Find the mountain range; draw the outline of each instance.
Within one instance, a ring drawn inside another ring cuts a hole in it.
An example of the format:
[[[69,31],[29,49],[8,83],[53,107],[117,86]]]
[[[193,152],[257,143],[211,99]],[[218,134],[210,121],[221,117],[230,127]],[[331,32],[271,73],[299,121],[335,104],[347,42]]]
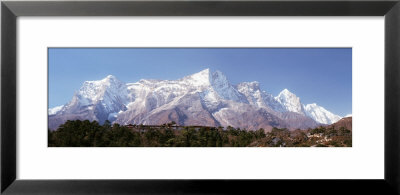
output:
[[[287,89],[282,90],[276,97],[260,89],[259,81],[243,82],[233,86],[221,71],[211,72],[208,68],[197,73],[175,80],[166,80],[144,79],[134,83],[125,83],[110,75],[101,80],[93,81],[85,81],[79,90],[75,92],[70,102],[63,105],[48,109],[49,129],[54,130],[61,124],[68,120],[96,120],[102,123],[107,120],[124,125],[131,124],[158,125],[174,121],[179,125],[218,126],[229,126],[251,130],[262,128],[269,131],[273,127],[296,129],[312,128],[321,125],[329,125],[343,118],[332,113],[315,103],[311,104],[303,104],[299,98]]]

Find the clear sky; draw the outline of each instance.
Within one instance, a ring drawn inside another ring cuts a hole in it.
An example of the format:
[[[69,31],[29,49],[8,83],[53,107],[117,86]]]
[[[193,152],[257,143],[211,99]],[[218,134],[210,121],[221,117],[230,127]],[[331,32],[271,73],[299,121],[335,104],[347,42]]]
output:
[[[62,105],[70,101],[75,91],[79,90],[83,82],[89,80],[99,80],[111,74],[115,76],[120,80],[127,83],[136,82],[141,79],[160,79],[175,80],[208,68],[213,72],[219,70],[226,75],[231,84],[236,84],[247,81],[259,81],[262,89],[275,96],[285,88],[297,95],[301,100],[303,104],[316,103],[334,113],[342,116],[352,113],[352,48],[211,48],[84,48],[49,48],[49,107]]]

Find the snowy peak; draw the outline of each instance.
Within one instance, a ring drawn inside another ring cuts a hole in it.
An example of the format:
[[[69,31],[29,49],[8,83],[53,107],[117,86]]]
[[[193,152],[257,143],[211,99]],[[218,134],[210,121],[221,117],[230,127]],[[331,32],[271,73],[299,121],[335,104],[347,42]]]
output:
[[[263,102],[263,95],[261,91],[260,92],[259,83],[257,82],[242,82],[237,85],[237,90],[246,97],[248,102],[253,105],[260,107],[265,105],[265,102]]]
[[[100,80],[89,81],[85,81],[84,84],[85,85],[91,84],[101,86],[99,85],[103,86],[107,86],[118,85],[122,83],[123,83],[114,76],[113,75],[109,75],[104,78]]]
[[[342,117],[339,116],[332,113],[328,111],[324,108],[320,106],[319,106],[315,103],[310,104],[304,105],[304,110],[307,116],[311,117],[313,119],[318,122],[322,124],[331,124],[336,122],[340,120]]]
[[[114,76],[113,75],[109,75],[103,79],[98,83],[100,83],[104,85],[112,86],[124,84],[124,83],[119,80]]]
[[[100,80],[94,81],[85,81],[79,90],[74,95],[72,99],[62,110],[68,113],[78,113],[84,110],[88,112],[92,112],[96,109],[96,116],[98,120],[105,117],[107,118],[110,112],[117,112],[121,110],[125,110],[129,99],[127,85],[119,80],[113,75],[109,75],[104,78]]]
[[[230,84],[226,76],[221,72],[217,70],[213,73],[212,73],[210,81],[211,85],[211,89],[210,90],[215,92],[219,95],[218,96],[225,100],[231,100],[237,102],[247,102],[246,98],[233,86]]]
[[[239,92],[245,95],[249,103],[256,106],[260,108],[265,108],[269,110],[272,109],[273,111],[280,112],[284,112],[287,110],[281,104],[281,103],[276,100],[272,95],[267,93],[266,91],[262,91],[260,88],[260,83],[256,81],[252,81],[254,82],[243,82],[237,85],[237,88]]]
[[[103,96],[105,92],[109,90],[111,92],[125,87],[125,84],[117,79],[116,77],[112,75],[108,75],[108,76],[101,80],[95,81],[85,81],[80,89],[77,94],[81,97],[87,99],[87,100],[96,101],[98,100]]]
[[[291,92],[287,89],[286,88],[284,89],[279,93],[278,97],[285,97],[283,96],[288,97],[298,97],[296,95]]]
[[[102,80],[117,80],[115,76],[113,75],[109,75],[107,76]]]
[[[183,81],[188,82],[186,83],[195,86],[209,86],[210,84],[210,78],[211,78],[210,74],[210,70],[208,68],[199,72],[183,78]]]
[[[228,88],[230,84],[227,78],[222,72],[218,71],[218,70],[213,73],[211,73],[210,69],[207,68],[197,73],[184,77],[182,80],[186,82],[191,85],[198,86],[211,86],[215,88]]]
[[[229,82],[226,76],[222,72],[217,70],[213,73],[211,73],[210,69],[206,69],[196,73],[185,77],[181,80],[187,85],[189,85],[189,88],[194,88],[198,92],[202,92],[204,98],[205,96],[205,101],[210,103],[215,104],[221,100],[232,100],[237,102],[241,102],[246,101],[242,94],[239,93],[236,88],[233,87]]]
[[[281,91],[277,97],[274,98],[289,112],[294,112],[302,114],[304,114],[301,102],[300,103],[300,98],[298,97],[287,89],[285,89]]]
[[[205,69],[197,73],[190,75],[192,76],[196,77],[194,76],[199,76],[204,75],[208,77],[210,73],[210,69],[208,68]]]
[[[116,77],[112,75],[109,75],[104,78],[100,80],[89,81],[85,81],[82,86],[81,89],[83,90],[87,88],[94,87],[108,87],[115,84],[122,83]]]

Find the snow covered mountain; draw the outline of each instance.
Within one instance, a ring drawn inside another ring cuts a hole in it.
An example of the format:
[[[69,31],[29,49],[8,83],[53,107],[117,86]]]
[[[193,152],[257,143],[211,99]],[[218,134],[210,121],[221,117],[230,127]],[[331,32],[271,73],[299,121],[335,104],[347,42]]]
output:
[[[86,81],[74,95],[70,103],[49,109],[49,129],[55,129],[67,120],[96,120],[102,123],[106,120],[121,124],[161,124],[174,121],[181,125],[230,126],[254,130],[259,128],[270,129],[274,127],[283,127],[292,129],[313,127],[323,124],[331,124],[342,118],[315,104],[303,105],[296,95],[285,89],[276,97],[261,90],[258,82],[243,82],[235,86],[230,84],[225,75],[219,71],[211,73],[208,68],[197,73],[175,80],[157,80],[143,79],[134,83],[124,83],[111,75],[99,81]]]
[[[283,90],[283,91],[279,93],[279,95],[275,98],[287,111],[292,112],[298,113],[304,115],[305,115],[311,118],[315,121],[321,124],[331,124],[336,122],[342,118],[343,117],[341,117],[330,112],[324,108],[320,106],[319,106],[315,103],[305,105],[301,103],[300,98],[286,89]]]
[[[304,113],[304,110],[302,105],[300,101],[300,98],[295,95],[296,94],[291,93],[288,89],[284,89],[284,90],[280,92],[278,96],[274,98],[288,111],[291,112],[300,113],[300,114]]]
[[[315,103],[311,104],[303,105],[306,115],[310,117],[316,121],[322,124],[331,124],[336,122],[340,120],[342,117],[339,116],[332,113],[328,111],[324,108],[320,106],[319,106]]]

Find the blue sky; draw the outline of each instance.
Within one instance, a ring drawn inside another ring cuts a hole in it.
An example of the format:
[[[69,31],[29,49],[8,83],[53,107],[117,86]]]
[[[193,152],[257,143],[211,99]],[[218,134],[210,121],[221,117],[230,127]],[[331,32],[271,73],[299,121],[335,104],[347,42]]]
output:
[[[165,79],[172,80],[181,78],[208,68],[213,72],[219,70],[224,73],[232,84],[248,81],[259,81],[262,89],[275,96],[282,90],[286,88],[298,96],[304,104],[315,103],[334,113],[342,116],[352,113],[352,48],[140,48],[49,48],[49,107],[61,105],[70,101],[75,91],[79,90],[83,82],[89,80],[99,80],[111,74],[124,82],[135,82],[141,79]]]

